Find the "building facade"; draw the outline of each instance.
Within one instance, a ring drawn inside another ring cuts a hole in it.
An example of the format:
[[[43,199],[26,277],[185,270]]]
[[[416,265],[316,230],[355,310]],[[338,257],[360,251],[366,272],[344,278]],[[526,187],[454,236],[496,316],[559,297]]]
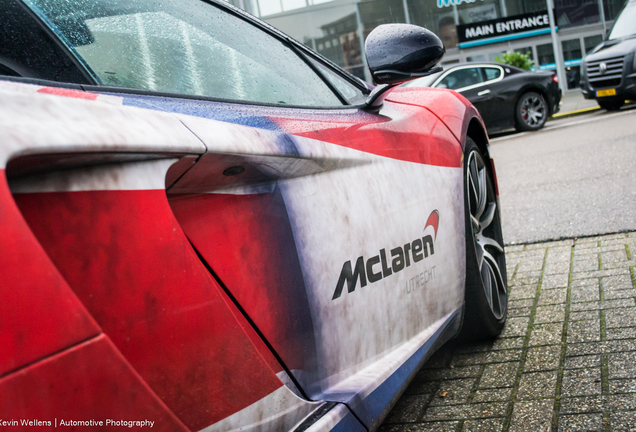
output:
[[[553,41],[551,34],[547,0],[273,0],[229,0],[234,4],[257,16],[310,47],[357,76],[371,82],[365,63],[363,46],[367,35],[378,25],[389,23],[409,23],[425,27],[439,35],[448,51],[441,64],[468,62],[492,61],[504,52],[515,51],[529,54],[538,69],[559,69],[563,91],[578,89],[579,83],[579,65],[582,57],[600,43],[626,0],[552,0],[554,5],[553,14],[557,38]],[[559,50],[555,57],[554,46]]]

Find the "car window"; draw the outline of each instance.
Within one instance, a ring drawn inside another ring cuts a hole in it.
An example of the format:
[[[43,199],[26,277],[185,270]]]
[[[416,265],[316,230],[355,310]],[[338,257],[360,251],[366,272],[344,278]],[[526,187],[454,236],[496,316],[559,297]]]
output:
[[[163,0],[25,0],[86,64],[102,84],[154,91],[253,102],[307,106],[341,106],[342,102],[310,67],[285,44],[250,23],[215,6],[198,0],[181,0],[177,2]]]
[[[489,81],[497,79],[501,76],[501,71],[499,68],[491,67],[484,67],[486,68],[482,68],[482,70],[485,76],[485,81]]]
[[[479,68],[473,67],[457,69],[445,76],[436,86],[437,87],[455,89],[459,89],[480,83],[483,81],[479,72]]]
[[[350,104],[359,104],[365,101],[366,95],[357,87],[320,62],[312,58],[308,58],[315,66]]]

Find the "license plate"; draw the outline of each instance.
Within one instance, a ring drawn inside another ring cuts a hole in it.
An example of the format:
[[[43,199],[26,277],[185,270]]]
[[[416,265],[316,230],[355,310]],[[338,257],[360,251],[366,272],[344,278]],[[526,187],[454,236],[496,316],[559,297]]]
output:
[[[616,94],[616,89],[605,89],[607,90],[602,90],[596,91],[596,96],[598,97],[615,96]]]

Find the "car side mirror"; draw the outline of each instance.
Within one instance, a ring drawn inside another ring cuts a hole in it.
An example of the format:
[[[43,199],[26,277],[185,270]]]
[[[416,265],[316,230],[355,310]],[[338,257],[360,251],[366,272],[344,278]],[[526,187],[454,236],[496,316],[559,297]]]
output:
[[[434,67],[443,57],[445,49],[440,39],[432,32],[424,28],[409,24],[384,24],[375,28],[368,36],[365,43],[365,53],[371,74],[376,83],[380,84],[371,94],[364,105],[370,108],[379,108],[388,90],[411,79],[417,78],[441,71],[441,67]]]

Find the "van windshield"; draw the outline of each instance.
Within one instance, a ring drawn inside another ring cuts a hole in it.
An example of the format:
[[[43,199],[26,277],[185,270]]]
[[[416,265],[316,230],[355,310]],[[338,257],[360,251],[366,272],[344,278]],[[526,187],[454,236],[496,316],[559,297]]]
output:
[[[636,2],[629,2],[616,21],[608,38],[610,40],[623,38],[623,37],[636,35]]]

